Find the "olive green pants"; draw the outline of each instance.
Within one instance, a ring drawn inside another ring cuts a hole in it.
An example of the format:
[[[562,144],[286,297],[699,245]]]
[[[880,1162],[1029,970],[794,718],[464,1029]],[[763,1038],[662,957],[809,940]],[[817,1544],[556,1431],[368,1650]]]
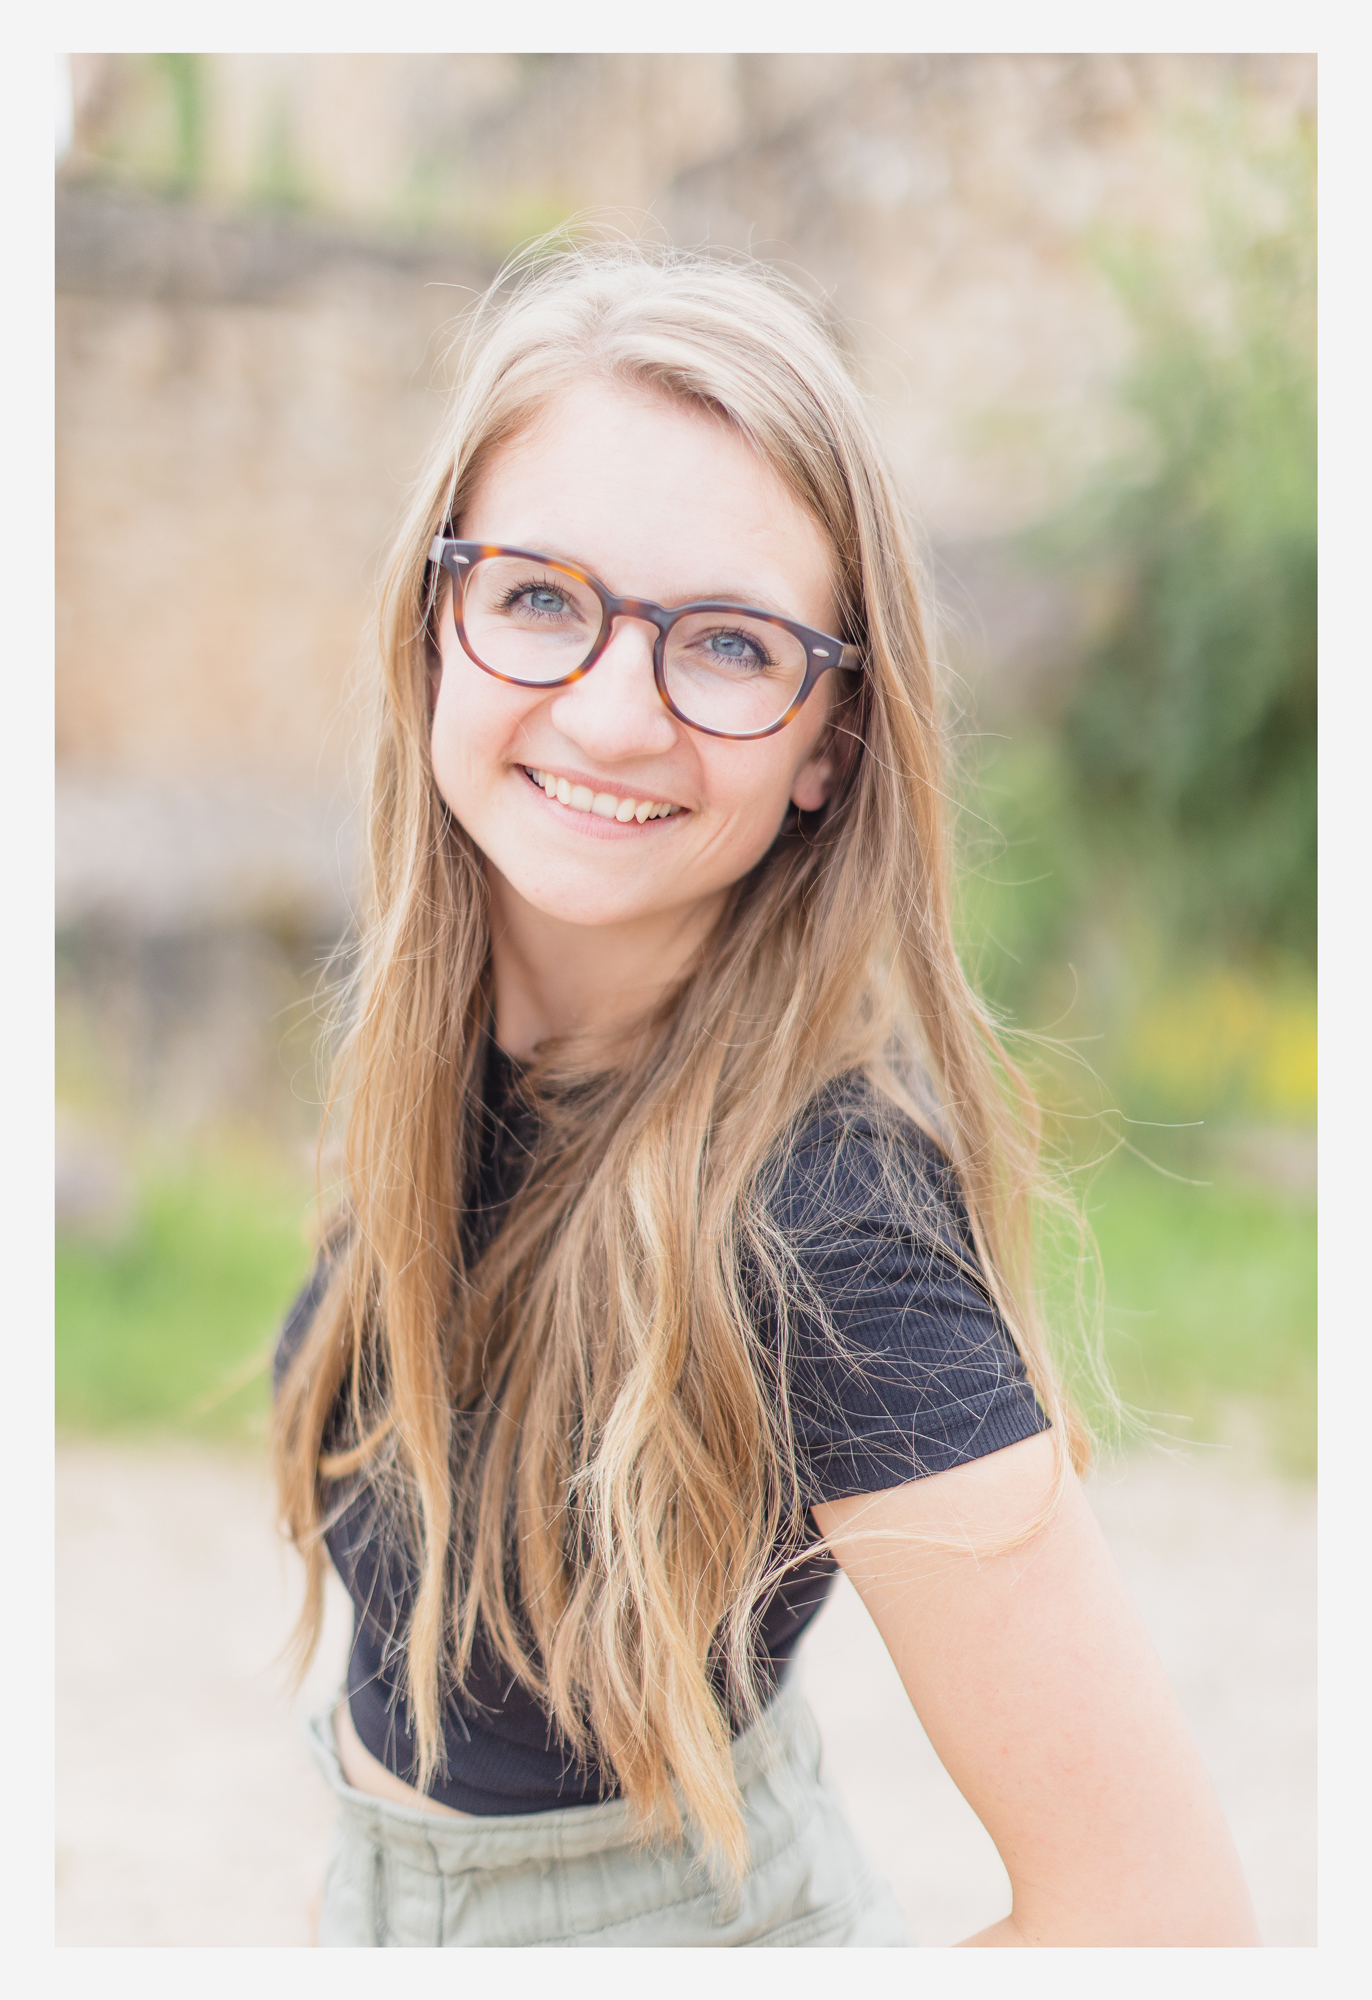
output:
[[[341,1808],[322,1896],[319,1943],[326,1946],[910,1946],[913,1942],[894,1897],[857,1842],[819,1771],[820,1745],[814,1718],[798,1693],[784,1688],[762,1717],[736,1741],[733,1752],[751,1851],[747,1871],[739,1887],[718,1888],[689,1836],[681,1848],[643,1846],[623,1800],[525,1815],[451,1819],[377,1800],[350,1787],[342,1772],[334,1746],[331,1706],[309,1722],[311,1746]]]

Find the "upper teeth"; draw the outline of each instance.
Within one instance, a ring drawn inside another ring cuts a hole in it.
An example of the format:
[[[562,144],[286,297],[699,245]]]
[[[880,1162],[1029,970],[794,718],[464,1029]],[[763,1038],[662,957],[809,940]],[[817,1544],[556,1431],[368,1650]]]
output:
[[[604,792],[594,793],[589,786],[571,784],[568,780],[543,771],[525,767],[532,780],[543,788],[548,796],[573,809],[626,823],[632,819],[642,823],[653,818],[665,818],[683,810],[677,805],[617,796]]]

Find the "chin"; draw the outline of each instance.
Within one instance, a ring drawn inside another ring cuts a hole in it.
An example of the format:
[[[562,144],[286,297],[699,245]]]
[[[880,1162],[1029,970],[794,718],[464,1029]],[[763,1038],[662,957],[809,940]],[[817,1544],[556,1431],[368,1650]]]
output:
[[[509,889],[530,908],[561,923],[594,928],[626,923],[655,912],[641,895],[614,889],[603,880],[560,877],[551,869],[539,870],[523,866],[517,871],[507,871],[493,864]]]
[[[588,928],[604,928],[660,914],[637,903],[628,901],[618,902],[590,892],[583,896],[552,893],[544,882],[536,887],[514,885],[527,902],[542,914],[561,923]]]

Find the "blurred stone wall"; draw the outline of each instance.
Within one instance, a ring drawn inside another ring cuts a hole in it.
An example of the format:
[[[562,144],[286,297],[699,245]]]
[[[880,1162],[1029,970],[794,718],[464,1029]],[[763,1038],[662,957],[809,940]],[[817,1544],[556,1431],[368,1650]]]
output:
[[[490,271],[478,256],[375,243],[299,218],[235,217],[129,190],[59,186],[57,214],[57,973],[60,1064],[66,1098],[115,1104],[123,1121],[173,1135],[232,1115],[301,1133],[316,1122],[312,995],[330,950],[349,927],[359,769],[350,683],[364,649],[378,560],[442,404],[441,325]],[[59,1132],[63,1185],[85,1186],[79,1170],[92,1144],[69,1117]]]
[[[454,310],[454,286],[483,284],[488,271],[473,259],[356,243],[349,237],[296,223],[219,218],[192,207],[79,190],[59,191],[57,220],[58,582],[57,756],[69,790],[87,778],[92,833],[114,781],[169,796],[218,800],[220,822],[255,791],[272,800],[257,829],[258,847],[335,802],[349,765],[348,680],[365,633],[378,557],[442,404],[434,332]],[[200,842],[206,862],[225,832],[218,822]]]
[[[57,216],[59,757],[157,771],[200,742],[227,768],[299,774],[312,768],[353,653],[375,560],[442,405],[431,336],[489,271],[469,258],[367,245],[298,224],[223,220],[188,207],[61,191]]]

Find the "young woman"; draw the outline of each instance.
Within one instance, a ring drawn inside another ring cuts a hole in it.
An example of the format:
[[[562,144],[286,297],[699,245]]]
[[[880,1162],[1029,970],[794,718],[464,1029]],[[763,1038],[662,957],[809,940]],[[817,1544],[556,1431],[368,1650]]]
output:
[[[1215,1796],[1076,1481],[1086,1448],[1036,1319],[1029,1261],[1030,1105],[957,961],[950,931],[940,728],[911,546],[867,411],[822,329],[799,297],[755,268],[615,247],[535,256],[476,311],[455,403],[388,572],[370,835],[371,904],[349,1045],[346,1198],[281,1342],[276,1449],[284,1519],[310,1567],[313,1632],[326,1547],[357,1607],[346,1693],[313,1734],[342,1815],[322,1901],[321,1942],[374,1944],[909,1944],[899,1910],[818,1777],[818,1740],[788,1668],[839,1564],[869,1607],[932,1741],[1005,1859],[1014,1907],[973,1944],[1252,1943],[1251,1907]]]

